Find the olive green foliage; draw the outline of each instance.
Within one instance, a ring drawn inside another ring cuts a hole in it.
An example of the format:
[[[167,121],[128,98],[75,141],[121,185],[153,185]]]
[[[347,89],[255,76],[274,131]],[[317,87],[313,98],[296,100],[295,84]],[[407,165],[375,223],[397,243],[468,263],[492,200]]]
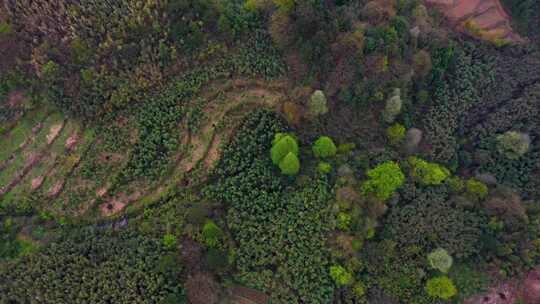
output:
[[[382,113],[384,121],[388,123],[392,123],[395,119],[401,112],[402,107],[402,103],[401,94],[399,89],[395,89],[392,95],[386,102],[385,107]]]
[[[440,271],[443,273],[447,273],[450,269],[451,268],[453,263],[453,259],[444,248],[437,248],[437,249],[431,252],[427,257],[428,260],[431,267]]]
[[[203,227],[202,234],[206,245],[210,247],[217,247],[223,241],[224,235],[223,231],[211,220],[208,220]]]
[[[332,170],[332,165],[326,162],[324,162],[320,161],[317,167],[318,171],[322,174],[327,174],[331,172]]]
[[[171,294],[181,296],[182,288],[176,278],[181,269],[177,263],[165,268],[160,267],[161,259],[166,253],[159,240],[143,238],[131,232],[111,233],[100,233],[88,229],[71,234],[48,246],[38,253],[13,262],[0,268],[0,302],[27,303],[39,298],[41,303],[82,303],[86,302],[147,303],[150,298],[159,303]],[[58,286],[62,286],[62,292],[58,292]],[[107,282],[107,284],[99,284],[95,282]]]
[[[517,159],[527,153],[530,147],[530,137],[526,134],[521,133],[513,131],[509,131],[496,137],[497,141],[497,147],[500,153],[501,153],[510,159]]]
[[[172,234],[165,234],[163,237],[163,245],[167,248],[173,248],[176,246],[177,242],[176,236]]]
[[[318,117],[318,116],[326,114],[328,112],[327,101],[326,97],[322,91],[320,90],[316,90],[311,96],[311,97],[308,104],[308,110],[311,117]]]
[[[350,285],[353,281],[353,277],[351,273],[346,270],[343,266],[339,265],[334,265],[330,267],[330,275],[336,284],[337,286],[341,286]]]
[[[271,156],[272,162],[277,165],[290,153],[297,155],[299,150],[297,142],[295,138],[288,134],[282,133],[276,133],[276,134],[272,143]]]
[[[349,153],[355,149],[356,148],[356,144],[352,143],[343,143],[339,145],[337,149],[337,153],[341,154],[345,154]]]
[[[313,152],[316,157],[319,158],[326,158],[331,157],[335,155],[337,151],[337,147],[336,146],[330,137],[326,136],[320,136],[315,142],[312,147]]]
[[[466,185],[466,192],[469,197],[474,199],[481,200],[485,198],[488,194],[488,187],[483,183],[473,178],[467,180]]]
[[[461,193],[465,188],[465,182],[458,176],[451,176],[446,179],[446,183],[451,191],[455,193]]]
[[[366,293],[366,289],[365,285],[361,282],[356,282],[353,287],[353,291],[356,297],[360,298],[364,296]]]
[[[0,34],[3,35],[9,34],[12,33],[12,28],[10,24],[4,21],[3,21],[1,22],[0,23]]]
[[[396,123],[386,129],[386,134],[391,144],[397,145],[404,141],[406,130],[404,126],[398,123]]]
[[[447,300],[451,298],[457,294],[457,290],[453,283],[449,278],[445,276],[437,277],[431,279],[427,281],[425,289],[428,294],[432,297]]]
[[[448,169],[438,164],[434,163],[430,163],[426,161],[416,157],[409,157],[408,161],[412,168],[412,176],[418,179],[422,184],[427,185],[440,185],[451,175]]]
[[[366,174],[369,179],[361,185],[361,192],[365,195],[371,194],[376,196],[378,199],[385,200],[389,198],[403,183],[405,181],[405,177],[398,164],[392,161],[388,161],[379,165],[372,169],[368,170]]]
[[[341,212],[339,214],[338,212],[337,219],[336,228],[346,231],[350,229],[352,221],[352,218],[350,214],[349,213]]]

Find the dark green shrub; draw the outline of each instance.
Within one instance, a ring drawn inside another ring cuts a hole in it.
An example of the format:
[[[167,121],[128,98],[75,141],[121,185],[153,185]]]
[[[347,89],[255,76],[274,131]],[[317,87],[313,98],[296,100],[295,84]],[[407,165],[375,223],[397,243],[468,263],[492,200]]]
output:
[[[161,271],[159,265],[162,256],[166,254],[159,239],[150,239],[139,236],[131,232],[109,233],[96,232],[91,229],[85,229],[64,236],[45,247],[39,253],[25,257],[20,260],[11,262],[5,267],[0,267],[0,302],[30,302],[37,298],[43,303],[70,303],[87,301],[124,303],[127,296],[132,302],[144,303],[150,298],[159,303],[173,290],[181,292],[182,288],[178,283],[175,277]],[[105,286],[95,282],[108,282]],[[62,286],[62,292],[58,292],[58,286]]]
[[[384,225],[385,229],[402,249],[412,245],[423,249],[426,254],[432,250],[441,247],[446,249],[450,255],[459,258],[466,258],[478,253],[480,249],[479,241],[486,223],[486,219],[482,215],[465,210],[461,207],[453,205],[448,199],[448,195],[441,189],[433,189],[423,193],[419,193],[407,200],[411,200],[404,205],[391,209]]]
[[[471,267],[464,264],[460,264],[453,267],[449,274],[449,276],[454,283],[458,291],[458,293],[455,299],[457,303],[461,303],[466,299],[470,297],[481,293],[487,290],[490,283],[490,279],[489,275],[475,270]]]
[[[207,252],[205,256],[206,265],[207,265],[210,270],[217,271],[222,271],[226,269],[229,265],[228,257],[227,252],[224,252],[214,248],[210,248]]]

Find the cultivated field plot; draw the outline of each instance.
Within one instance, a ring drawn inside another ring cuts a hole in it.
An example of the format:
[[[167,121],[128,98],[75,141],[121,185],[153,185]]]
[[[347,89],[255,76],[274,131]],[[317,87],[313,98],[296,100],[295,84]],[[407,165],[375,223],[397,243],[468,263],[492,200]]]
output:
[[[28,111],[19,117],[13,125],[2,134],[0,154],[0,202],[16,208],[20,205],[30,206],[40,211],[60,217],[72,217],[89,216],[93,218],[108,217],[119,214],[128,207],[132,210],[158,200],[176,187],[184,187],[205,178],[220,158],[221,151],[245,116],[254,109],[264,107],[275,109],[286,99],[284,84],[277,81],[271,82],[238,79],[234,80],[217,80],[208,85],[191,103],[193,110],[180,123],[174,133],[178,135],[176,151],[167,157],[165,171],[156,178],[139,177],[131,179],[122,178],[137,140],[137,130],[125,127],[136,125],[134,117],[121,117],[110,126],[105,135],[101,129],[85,127],[79,122],[65,117],[57,111],[45,109]]]

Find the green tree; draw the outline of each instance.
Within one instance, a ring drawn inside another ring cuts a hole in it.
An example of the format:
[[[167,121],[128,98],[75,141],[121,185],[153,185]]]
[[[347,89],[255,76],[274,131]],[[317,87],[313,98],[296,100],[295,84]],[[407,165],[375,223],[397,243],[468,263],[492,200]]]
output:
[[[450,171],[446,168],[438,164],[434,163],[430,163],[426,161],[416,157],[410,157],[408,161],[412,168],[412,176],[418,179],[422,184],[427,185],[440,185],[444,181],[450,176]]]
[[[428,295],[435,298],[439,298],[444,300],[448,300],[457,294],[457,290],[452,281],[448,277],[444,276],[439,276],[441,277],[436,277],[428,280],[425,288]]]
[[[177,242],[176,237],[175,235],[168,233],[163,236],[163,245],[167,248],[173,248],[175,247]]]
[[[466,194],[471,198],[477,200],[481,200],[485,198],[487,196],[488,192],[488,187],[483,183],[473,178],[470,178],[466,183]]]
[[[322,91],[320,90],[316,90],[311,96],[310,100],[308,104],[308,110],[311,117],[318,117],[318,116],[326,114],[328,112],[327,101],[326,97]]]
[[[513,131],[509,131],[505,133],[496,137],[497,141],[497,147],[500,153],[501,153],[510,159],[517,159],[524,155],[529,150],[531,141],[529,135]]]
[[[224,237],[224,234],[222,230],[211,220],[207,220],[203,228],[202,233],[205,242],[207,246],[212,247],[217,247],[220,243]]]
[[[283,175],[295,175],[299,172],[300,166],[299,160],[297,156],[293,152],[290,152],[280,161],[279,166],[280,169]]]
[[[387,128],[386,134],[391,144],[396,145],[400,144],[404,139],[406,130],[404,126],[398,123],[395,123],[395,124]]]
[[[313,145],[312,149],[315,156],[319,158],[324,158],[331,157],[335,155],[337,151],[337,147],[336,146],[330,137],[326,136],[322,136],[317,139]]]
[[[352,222],[352,218],[350,214],[345,212],[339,212],[337,216],[337,220],[336,227],[341,230],[346,231],[348,231],[350,228]]]
[[[384,109],[382,115],[383,113],[383,118],[385,122],[390,123],[391,123],[395,120],[396,116],[400,114],[402,107],[402,102],[400,94],[400,89],[395,89],[392,95],[387,101]]]
[[[388,161],[377,166],[366,173],[369,179],[361,185],[361,191],[364,195],[371,194],[375,195],[378,199],[385,200],[389,198],[405,181],[405,177],[398,164],[392,161]]]
[[[297,142],[295,138],[288,134],[284,133],[277,133],[274,138],[273,143],[271,150],[271,157],[272,161],[275,165],[279,165],[279,164],[287,154],[291,152],[296,155],[298,155],[299,150]]]
[[[350,285],[353,281],[353,277],[351,273],[349,272],[343,267],[339,265],[334,265],[330,267],[330,275],[335,282],[337,286],[343,286]]]
[[[326,162],[319,162],[318,167],[318,171],[323,174],[327,174],[331,172],[332,168],[332,165]]]
[[[427,257],[431,267],[440,271],[444,273],[447,273],[450,269],[453,263],[453,259],[444,248],[438,248],[430,253]]]

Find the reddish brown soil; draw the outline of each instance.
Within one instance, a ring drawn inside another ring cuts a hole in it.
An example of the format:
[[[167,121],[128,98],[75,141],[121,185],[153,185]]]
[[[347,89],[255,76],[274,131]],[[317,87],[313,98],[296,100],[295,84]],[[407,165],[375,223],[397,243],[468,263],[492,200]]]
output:
[[[25,99],[26,98],[24,94],[20,91],[13,91],[11,92],[10,92],[7,99],[8,101],[8,105],[13,108],[19,106]]]
[[[135,192],[128,196],[123,193],[121,193],[109,200],[104,203],[100,206],[101,215],[105,217],[114,215],[121,211],[130,203],[138,199],[142,196],[142,192]]]
[[[75,131],[66,141],[64,147],[65,145],[66,150],[70,151],[74,148],[77,143],[79,139],[79,136],[77,132]]]
[[[31,190],[34,191],[40,188],[45,178],[42,174],[42,176],[39,176],[33,179],[32,178],[31,185]]]
[[[231,287],[230,291],[232,295],[232,303],[237,304],[265,304],[269,302],[270,298],[266,294],[256,290],[240,286],[236,286],[232,288]]]
[[[32,128],[32,130],[31,135],[25,139],[25,141],[19,145],[19,147],[4,161],[0,163],[0,171],[4,170],[15,158],[18,154],[22,152],[26,147],[34,141],[36,137],[38,132],[42,129],[43,126],[42,121]]]
[[[426,0],[426,3],[439,8],[451,23],[460,31],[465,31],[465,23],[469,22],[473,24],[484,33],[483,38],[488,37],[491,39],[500,39],[515,43],[520,43],[524,41],[523,38],[516,34],[512,29],[509,16],[505,11],[499,0]]]
[[[520,303],[527,304],[540,304],[540,265],[536,269],[523,276],[525,277],[509,280],[501,283],[489,289],[486,293],[475,296],[466,300],[463,304],[516,304]]]

